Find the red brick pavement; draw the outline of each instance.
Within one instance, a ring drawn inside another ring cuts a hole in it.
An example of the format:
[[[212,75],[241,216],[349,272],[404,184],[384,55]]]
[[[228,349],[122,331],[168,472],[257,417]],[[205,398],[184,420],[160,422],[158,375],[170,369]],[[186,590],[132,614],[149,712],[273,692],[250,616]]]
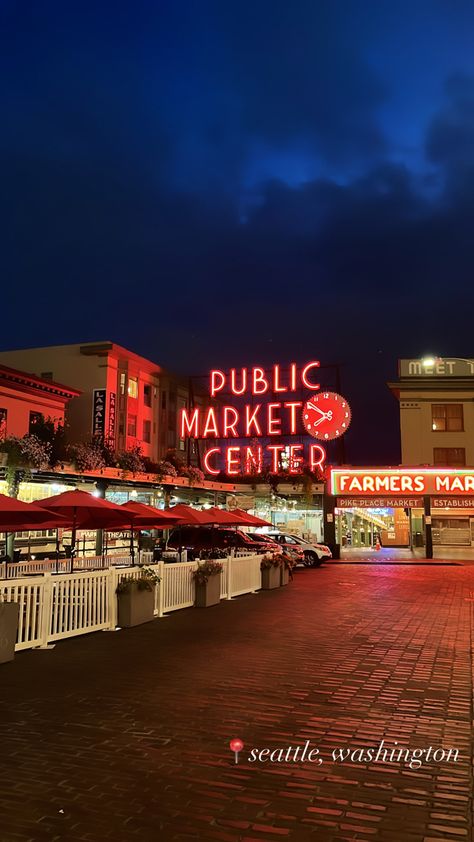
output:
[[[59,643],[54,650],[22,653],[13,664],[0,666],[0,842],[85,842],[143,840],[217,840],[221,842],[291,840],[379,842],[432,842],[442,840],[470,840],[470,757],[472,685],[471,632],[474,591],[474,567],[331,567],[300,571],[286,589],[239,598],[211,609],[182,611],[137,629],[87,636]],[[459,763],[429,763],[416,770],[398,763],[331,763],[330,752],[337,746],[368,747],[383,740],[412,748],[448,746],[460,749]],[[301,745],[307,740],[321,751],[324,763],[250,764],[247,749]],[[239,735],[246,743],[236,766],[227,741]]]

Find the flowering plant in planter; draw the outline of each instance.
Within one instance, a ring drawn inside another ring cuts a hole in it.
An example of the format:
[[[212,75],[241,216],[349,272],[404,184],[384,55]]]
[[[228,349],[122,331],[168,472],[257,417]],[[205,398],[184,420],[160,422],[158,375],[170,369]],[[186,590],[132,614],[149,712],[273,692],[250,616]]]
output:
[[[276,568],[282,565],[282,553],[272,553],[268,552],[262,557],[260,566],[261,570],[268,570],[274,567]]]
[[[154,571],[144,566],[140,571],[139,577],[135,578],[128,576],[122,578],[117,585],[116,592],[118,594],[130,593],[135,588],[141,591],[152,591],[155,586],[160,583],[161,579]]]
[[[222,563],[211,560],[207,560],[203,563],[198,565],[198,568],[192,572],[192,576],[197,585],[204,585],[208,582],[209,578],[222,572],[223,568]]]

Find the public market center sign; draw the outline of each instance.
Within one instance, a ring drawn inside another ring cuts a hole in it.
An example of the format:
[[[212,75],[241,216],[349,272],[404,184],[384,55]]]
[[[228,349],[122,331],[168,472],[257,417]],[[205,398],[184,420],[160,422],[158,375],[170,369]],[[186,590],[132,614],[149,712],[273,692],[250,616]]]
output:
[[[351,418],[351,411],[347,400],[336,392],[322,391],[318,378],[319,361],[312,361],[302,366],[293,363],[285,368],[276,363],[269,370],[260,367],[233,369],[228,372],[213,369],[210,373],[209,388],[211,403],[206,407],[182,408],[180,418],[181,438],[190,437],[203,440],[213,440],[252,439],[250,444],[227,444],[209,447],[204,453],[203,466],[209,475],[218,475],[223,468],[228,475],[259,475],[265,467],[278,474],[283,453],[287,454],[288,474],[300,474],[305,465],[312,471],[322,471],[327,453],[322,444],[282,443],[281,437],[309,436],[323,443],[339,437],[347,431]]]

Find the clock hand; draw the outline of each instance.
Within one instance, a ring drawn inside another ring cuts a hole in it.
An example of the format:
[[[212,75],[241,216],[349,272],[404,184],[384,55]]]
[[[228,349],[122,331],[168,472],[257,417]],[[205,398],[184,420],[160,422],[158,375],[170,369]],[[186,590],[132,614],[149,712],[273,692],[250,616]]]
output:
[[[324,416],[327,414],[317,406],[311,402],[308,402],[307,405],[308,408],[314,410],[318,412],[322,415]]]
[[[327,420],[327,416],[325,412],[324,416],[319,419],[315,422],[313,423],[313,427],[315,427],[322,423],[323,421]]]

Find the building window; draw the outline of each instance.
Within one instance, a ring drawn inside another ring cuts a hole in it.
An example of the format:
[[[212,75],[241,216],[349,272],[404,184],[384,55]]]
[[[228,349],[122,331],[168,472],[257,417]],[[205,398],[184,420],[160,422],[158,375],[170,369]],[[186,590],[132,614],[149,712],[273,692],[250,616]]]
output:
[[[161,406],[163,410],[165,410],[167,405],[167,395],[166,391],[163,391],[162,394]]]
[[[125,394],[126,376],[125,372],[121,372],[120,375],[120,394],[123,395]]]
[[[465,448],[446,448],[443,447],[439,448],[434,448],[434,464],[437,466],[454,467],[465,466],[466,462],[465,455]]]
[[[143,440],[146,444],[151,442],[151,421],[149,420],[144,420],[143,423]]]
[[[43,421],[43,417],[42,413],[30,411],[29,418],[29,434],[34,434],[35,428]]]
[[[183,439],[179,439],[179,449],[180,451],[184,451],[185,449],[185,440]]]
[[[0,408],[0,440],[6,439],[7,429],[7,410],[3,408]]]
[[[464,430],[463,419],[463,404],[438,404],[432,406],[432,431],[461,432]]]
[[[40,375],[42,379],[48,381],[52,381],[53,379],[53,372],[49,371],[45,371],[47,372],[41,372],[41,375]]]
[[[152,407],[152,389],[151,384],[144,384],[144,405],[148,407]]]
[[[135,437],[136,439],[137,433],[137,415],[128,415],[127,430],[127,435],[130,437]]]
[[[131,398],[138,398],[138,379],[136,378],[129,378],[128,385],[128,396]]]

